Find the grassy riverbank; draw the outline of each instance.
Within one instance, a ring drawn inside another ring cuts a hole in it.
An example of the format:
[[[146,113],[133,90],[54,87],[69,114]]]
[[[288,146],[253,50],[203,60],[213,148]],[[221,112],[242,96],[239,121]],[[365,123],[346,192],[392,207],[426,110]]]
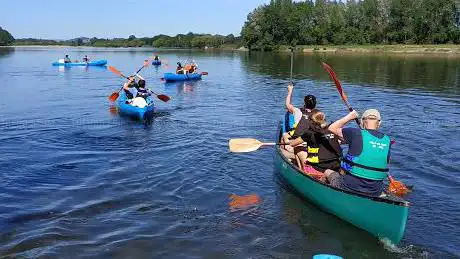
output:
[[[438,45],[343,45],[333,46],[307,45],[297,46],[295,50],[306,53],[329,53],[344,54],[348,53],[365,54],[437,54],[456,55],[460,55],[460,45],[454,44],[442,44]],[[289,51],[289,48],[287,46],[283,46],[279,51]]]

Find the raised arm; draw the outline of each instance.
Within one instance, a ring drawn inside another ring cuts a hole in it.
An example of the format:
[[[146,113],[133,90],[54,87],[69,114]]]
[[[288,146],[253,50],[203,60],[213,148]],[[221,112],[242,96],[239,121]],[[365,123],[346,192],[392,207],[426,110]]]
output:
[[[358,117],[358,113],[355,111],[353,111],[351,112],[342,118],[338,120],[331,124],[328,128],[331,132],[343,139],[343,135],[342,130],[345,125],[352,120],[356,119]]]
[[[291,98],[293,89],[293,85],[291,84],[289,84],[288,87],[288,91],[285,102],[285,105],[287,109],[290,113],[294,114],[295,107],[291,104]]]
[[[129,77],[128,81],[125,83],[124,83],[123,87],[125,90],[129,90],[129,85],[136,79],[133,77]]]

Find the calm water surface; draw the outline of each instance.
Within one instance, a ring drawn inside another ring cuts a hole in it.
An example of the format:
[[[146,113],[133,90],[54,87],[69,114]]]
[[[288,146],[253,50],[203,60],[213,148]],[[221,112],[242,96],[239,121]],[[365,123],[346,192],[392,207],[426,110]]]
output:
[[[299,55],[295,57],[294,77],[297,84],[292,100],[300,106],[305,93],[314,93],[330,121],[346,114],[346,110],[320,63],[325,60],[333,67],[343,83],[352,105],[359,111],[373,107],[380,109],[383,116],[383,131],[395,137],[391,172],[395,178],[414,186],[414,192],[408,196],[411,206],[405,237],[398,246],[382,243],[366,233],[298,198],[281,185],[273,168],[273,149],[269,148],[246,154],[230,154],[227,145],[229,138],[250,137],[270,141],[274,139],[277,124],[283,114],[290,59],[288,54],[215,52],[163,51],[159,55],[171,63],[195,59],[202,70],[210,72],[201,82],[166,84],[159,82],[165,68],[147,68],[142,72],[152,90],[171,96],[170,103],[157,103],[157,112],[150,123],[137,122],[120,116],[113,111],[106,97],[121,86],[122,80],[104,68],[60,68],[51,66],[52,62],[68,53],[73,60],[86,54],[95,59],[107,59],[111,65],[128,74],[136,70],[153,50],[30,48],[24,49],[0,49],[0,144],[0,257],[32,258],[309,258],[316,253],[330,253],[352,258],[460,258],[460,59],[444,57],[399,57]],[[228,204],[230,194],[244,195],[253,193],[259,195],[262,201],[255,207],[231,211]]]

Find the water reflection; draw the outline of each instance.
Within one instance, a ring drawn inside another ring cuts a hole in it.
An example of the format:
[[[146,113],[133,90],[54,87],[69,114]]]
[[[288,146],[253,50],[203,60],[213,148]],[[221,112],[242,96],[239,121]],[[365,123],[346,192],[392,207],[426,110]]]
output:
[[[0,50],[0,57],[6,57],[12,54],[15,50],[15,48],[11,47],[1,47]]]
[[[333,55],[311,54],[296,54],[294,58],[294,68],[293,73],[295,79],[308,79],[329,81],[329,75],[322,69],[321,62],[327,62],[335,71],[342,82],[351,84],[370,85],[381,87],[388,87],[394,89],[421,89],[432,92],[438,92],[460,94],[459,90],[460,78],[460,58],[437,57],[392,55]],[[290,70],[290,57],[289,53],[256,53],[250,54],[241,54],[242,63],[248,70],[267,75],[280,79],[288,79]]]
[[[193,92],[194,91],[194,87],[200,82],[198,81],[183,81],[181,82],[165,83],[165,88],[169,88],[176,87],[177,89],[177,94],[181,94]]]

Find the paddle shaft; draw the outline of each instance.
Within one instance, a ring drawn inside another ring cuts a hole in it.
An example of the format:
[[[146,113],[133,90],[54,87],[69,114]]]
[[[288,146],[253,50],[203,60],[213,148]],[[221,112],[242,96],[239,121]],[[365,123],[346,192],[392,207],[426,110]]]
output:
[[[290,66],[290,82],[292,85],[293,81],[292,83],[293,73],[293,49],[291,46],[291,55],[290,59],[291,57]]]
[[[342,100],[347,107],[350,112],[354,111],[354,110],[348,102],[345,95],[343,91],[343,88],[340,82],[336,76],[335,73],[332,68],[328,65],[324,63],[323,62],[323,66],[325,69],[329,74],[335,83],[336,85],[337,90],[338,90]],[[355,121],[360,128],[360,123],[358,119],[359,118],[355,118]]]

